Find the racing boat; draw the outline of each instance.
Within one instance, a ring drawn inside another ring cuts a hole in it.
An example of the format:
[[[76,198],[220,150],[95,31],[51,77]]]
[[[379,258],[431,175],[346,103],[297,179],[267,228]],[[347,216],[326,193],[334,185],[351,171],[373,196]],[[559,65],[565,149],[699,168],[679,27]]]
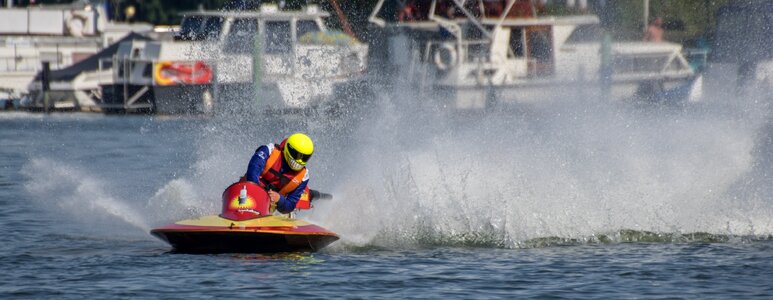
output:
[[[242,180],[229,186],[222,194],[222,214],[205,216],[180,221],[151,230],[151,234],[170,244],[176,252],[191,253],[264,253],[287,252],[313,252],[323,248],[339,238],[334,232],[302,220],[272,214],[268,195],[264,188],[255,183]],[[330,195],[308,189],[295,208],[302,209],[309,209],[311,200],[331,197]]]

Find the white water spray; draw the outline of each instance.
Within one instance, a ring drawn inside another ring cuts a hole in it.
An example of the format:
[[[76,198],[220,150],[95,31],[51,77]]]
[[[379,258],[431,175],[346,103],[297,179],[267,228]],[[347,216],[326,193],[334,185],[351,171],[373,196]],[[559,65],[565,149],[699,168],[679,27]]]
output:
[[[352,117],[355,127],[339,128],[327,120],[312,118],[297,122],[276,119],[215,117],[196,130],[186,130],[197,157],[189,170],[180,170],[179,178],[158,185],[158,191],[147,199],[122,199],[109,188],[118,183],[93,176],[78,166],[49,159],[31,159],[22,172],[30,178],[27,188],[39,205],[93,224],[95,228],[133,228],[144,236],[152,226],[220,211],[220,192],[243,174],[254,149],[261,144],[278,141],[291,132],[304,131],[313,137],[318,148],[310,164],[313,188],[334,194],[334,201],[315,203],[315,209],[298,215],[341,234],[343,241],[335,245],[406,247],[421,245],[478,245],[512,247],[533,239],[552,237],[581,239],[628,229],[666,233],[708,232],[713,234],[766,236],[773,234],[770,174],[773,127],[764,107],[754,97],[733,102],[714,100],[700,106],[680,108],[654,106],[639,108],[623,103],[569,101],[553,102],[467,118],[450,117],[431,109],[417,109],[409,104],[420,100],[409,94],[397,92],[397,96],[380,96],[370,112]],[[155,163],[148,166],[148,172],[160,172]]]
[[[399,94],[391,99],[383,99],[380,116],[365,123],[351,140],[357,141],[334,150],[347,152],[346,161],[337,161],[348,168],[334,193],[336,202],[320,208],[315,218],[343,236],[345,241],[359,245],[393,246],[438,243],[516,246],[531,239],[550,237],[580,239],[627,230],[679,233],[707,232],[712,234],[764,236],[773,234],[773,198],[741,199],[737,192],[738,182],[749,176],[754,177],[761,158],[753,150],[765,141],[758,138],[768,122],[764,107],[751,108],[760,102],[738,98],[735,109],[723,102],[707,102],[704,106],[683,108],[653,106],[637,108],[625,103],[579,100],[550,102],[526,108],[527,112],[485,114],[474,120],[452,120],[436,115],[421,115],[401,109],[397,99],[417,99],[409,95]],[[770,190],[769,186],[757,184],[758,189]]]
[[[146,232],[151,229],[143,211],[129,205],[125,202],[111,194],[108,182],[91,176],[76,167],[49,159],[36,158],[30,161],[22,170],[22,174],[30,178],[26,185],[26,187],[36,204],[48,211],[59,216],[69,216],[83,224],[92,225],[91,228],[98,231],[102,230],[106,233],[115,232],[115,228],[134,228]]]

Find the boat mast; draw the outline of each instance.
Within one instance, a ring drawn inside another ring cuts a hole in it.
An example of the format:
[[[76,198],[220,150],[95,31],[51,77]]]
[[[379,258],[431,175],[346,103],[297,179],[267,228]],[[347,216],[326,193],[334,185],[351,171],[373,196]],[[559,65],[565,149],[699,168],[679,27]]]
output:
[[[492,37],[490,32],[481,24],[477,18],[464,7],[464,2],[466,2],[467,1],[459,0],[453,0],[453,2],[462,12],[486,37],[486,38],[491,39]]]
[[[509,0],[506,8],[503,12],[500,17],[500,19],[495,27],[497,27],[495,28],[501,27],[502,23],[505,21],[506,17],[507,16],[514,5],[516,1],[517,0]]]
[[[643,0],[643,31],[646,32],[648,27],[649,21],[649,7],[650,1],[648,0]]]
[[[337,0],[330,0],[331,4],[336,12],[337,15],[340,21],[344,31],[346,34],[352,37],[355,37],[354,33],[350,25],[346,16],[343,12],[338,3]]]

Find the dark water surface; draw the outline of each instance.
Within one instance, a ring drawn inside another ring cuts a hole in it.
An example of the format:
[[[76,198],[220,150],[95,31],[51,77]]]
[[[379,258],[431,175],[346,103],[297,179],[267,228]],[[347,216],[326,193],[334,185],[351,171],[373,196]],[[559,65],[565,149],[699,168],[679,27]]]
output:
[[[402,175],[410,168],[411,183],[403,183],[391,173],[374,172],[380,158],[363,148],[356,152],[373,160],[344,159],[320,146],[315,157],[315,187],[334,192],[339,202],[323,203],[303,217],[341,234],[342,239],[320,253],[263,255],[253,254],[193,255],[169,253],[170,247],[147,233],[152,227],[185,217],[218,212],[217,196],[227,184],[241,174],[255,146],[285,133],[214,127],[209,120],[85,115],[42,115],[10,113],[0,115],[0,284],[0,299],[92,299],[139,298],[143,299],[322,298],[721,298],[726,299],[773,298],[773,233],[769,179],[770,126],[736,130],[749,133],[750,139],[724,139],[711,149],[708,137],[702,145],[712,159],[685,155],[685,171],[702,170],[700,166],[731,157],[721,170],[732,179],[706,173],[694,178],[676,171],[685,184],[637,181],[627,177],[625,168],[604,164],[605,159],[628,161],[610,144],[596,149],[608,154],[598,159],[591,153],[578,153],[522,132],[520,141],[555,151],[553,156],[518,156],[528,151],[514,146],[511,157],[529,178],[507,177],[526,190],[491,187],[491,181],[462,180],[454,186],[464,186],[445,200],[422,202],[426,194],[440,193],[427,185],[422,170],[438,170],[437,163],[425,166],[413,143],[401,147],[412,156],[393,164]],[[555,168],[562,186],[572,186],[565,195],[550,180],[534,181],[544,175],[528,165],[543,160],[560,161],[567,157],[583,157],[583,163]],[[367,144],[367,134],[349,132],[352,143],[311,125],[307,130],[318,135],[321,144],[345,153],[350,144]],[[508,196],[498,206],[484,201],[487,190],[496,190]],[[651,199],[691,199],[693,188],[706,202],[663,203]],[[732,130],[703,132],[695,129],[685,136],[736,136]],[[347,175],[362,177],[361,185],[343,188],[335,183],[347,180]],[[467,171],[440,164],[440,172],[450,178]],[[430,143],[441,145],[435,149],[454,149],[440,132]],[[366,169],[376,179],[371,182],[360,173],[346,174],[345,168]],[[413,194],[410,204],[399,199],[405,195],[391,190],[394,185]],[[565,140],[571,129],[545,130]],[[441,162],[463,154],[434,152]],[[635,156],[655,165],[662,162],[647,155],[655,150]],[[649,183],[656,198],[637,189]],[[604,185],[608,177],[616,177],[626,183]],[[629,141],[649,131],[627,132]],[[710,200],[704,196],[718,193],[729,195]],[[676,142],[666,150],[681,154]],[[629,191],[624,198],[616,198],[617,190]],[[723,191],[703,189],[707,182],[714,186]],[[590,139],[593,144],[604,144],[603,138]],[[368,168],[359,167],[351,161],[368,164]],[[571,194],[561,202],[548,201]],[[614,205],[622,201],[629,210]],[[589,191],[599,185],[607,188]],[[541,126],[537,121],[525,125]]]

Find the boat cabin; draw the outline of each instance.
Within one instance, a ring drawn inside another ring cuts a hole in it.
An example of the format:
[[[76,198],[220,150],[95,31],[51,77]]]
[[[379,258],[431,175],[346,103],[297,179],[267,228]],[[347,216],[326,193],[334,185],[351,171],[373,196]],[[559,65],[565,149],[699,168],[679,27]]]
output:
[[[638,89],[630,87],[642,82],[682,80],[692,77],[694,73],[681,53],[681,45],[673,43],[629,42],[604,42],[605,33],[597,16],[586,14],[567,16],[539,16],[540,7],[531,1],[481,1],[473,3],[456,0],[398,1],[390,6],[380,0],[369,21],[382,29],[390,43],[407,43],[403,40],[408,37],[409,52],[400,54],[415,57],[411,61],[427,67],[429,76],[435,87],[465,93],[467,98],[478,98],[472,102],[481,103],[490,87],[494,87],[498,96],[524,95],[525,87],[549,84],[578,85],[602,81],[602,77],[607,77],[627,89],[619,94],[632,94]]]
[[[269,53],[287,52],[292,49],[293,45],[298,43],[299,39],[307,34],[316,32],[327,31],[323,18],[330,17],[328,13],[321,11],[315,6],[309,6],[302,12],[279,11],[275,5],[263,5],[259,12],[232,12],[222,11],[190,12],[184,14],[180,30],[175,37],[176,40],[189,41],[210,41],[222,43],[224,50],[242,52],[247,50],[251,53],[252,49],[241,45],[253,45],[255,41],[255,33],[259,33],[267,37],[264,52]]]
[[[360,80],[365,71],[368,46],[347,35],[328,31],[322,19],[330,16],[313,4],[301,10],[285,11],[274,5],[262,5],[258,11],[199,11],[184,13],[180,29],[173,40],[147,42],[136,57],[119,57],[118,60],[131,60],[117,65],[142,66],[146,71],[116,72],[115,85],[106,89],[114,91],[104,93],[113,95],[111,102],[123,104],[127,110],[132,110],[125,104],[148,96],[156,106],[154,111],[165,113],[198,113],[211,111],[215,102],[259,98],[260,106],[278,110],[303,109],[328,101],[338,85]],[[257,81],[263,82],[259,95],[253,92]],[[255,58],[261,58],[262,64],[253,63]]]

